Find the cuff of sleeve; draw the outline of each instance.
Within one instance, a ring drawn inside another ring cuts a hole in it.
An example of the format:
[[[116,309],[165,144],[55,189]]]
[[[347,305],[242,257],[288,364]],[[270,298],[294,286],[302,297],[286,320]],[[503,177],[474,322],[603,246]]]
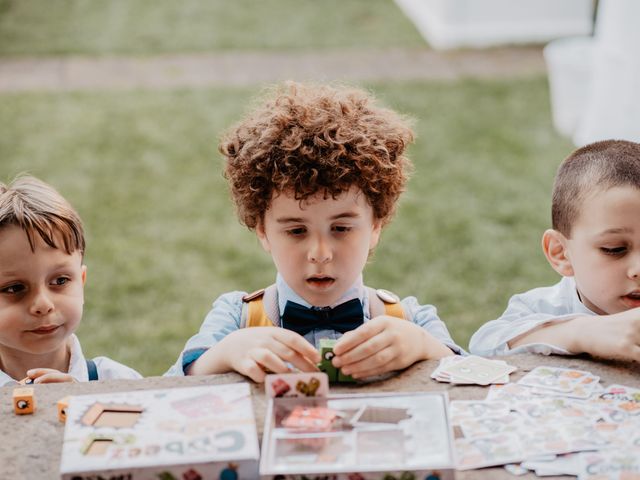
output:
[[[184,375],[186,375],[189,368],[195,361],[207,351],[207,348],[199,348],[190,350],[184,352],[182,358],[182,367]]]

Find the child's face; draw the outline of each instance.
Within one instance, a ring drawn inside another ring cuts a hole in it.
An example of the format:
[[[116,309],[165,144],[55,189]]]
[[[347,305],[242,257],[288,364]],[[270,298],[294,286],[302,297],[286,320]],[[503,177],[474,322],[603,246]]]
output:
[[[602,191],[587,199],[581,209],[581,213],[573,226],[570,240],[566,239],[566,256],[575,279],[582,302],[593,311],[599,314],[613,314],[640,306],[640,190],[629,186],[623,186]]]
[[[366,264],[369,252],[377,244],[381,229],[380,223],[374,221],[373,210],[360,190],[354,187],[338,197],[324,199],[320,193],[301,204],[289,194],[281,194],[273,199],[261,225],[257,229],[257,234],[264,249],[271,253],[276,267],[287,283],[296,293],[314,306],[328,306],[336,302],[357,279]]]
[[[82,255],[78,250],[70,255],[63,250],[49,247],[36,233],[36,244],[35,253],[31,249],[26,235],[23,230],[15,226],[8,226],[0,229],[0,354],[12,355],[15,359],[25,355],[51,354],[66,348],[66,340],[76,329],[81,319],[83,308],[83,287],[85,276],[85,268],[82,264]]]

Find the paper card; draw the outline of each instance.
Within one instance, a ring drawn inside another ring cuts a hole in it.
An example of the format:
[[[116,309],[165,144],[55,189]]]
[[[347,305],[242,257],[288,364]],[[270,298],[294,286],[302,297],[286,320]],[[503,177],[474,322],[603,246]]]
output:
[[[474,438],[498,434],[517,434],[521,429],[526,427],[523,424],[523,417],[519,414],[515,412],[511,412],[506,415],[498,417],[488,417],[473,419],[461,419],[460,426],[465,438],[469,439]]]
[[[595,397],[594,401],[601,404],[605,404],[619,412],[619,421],[628,416],[638,416],[640,413],[640,389],[636,389],[628,386],[614,384],[606,388]]]
[[[296,373],[270,374],[265,377],[265,393],[268,398],[281,397],[326,397],[329,392],[329,385],[327,373],[322,372],[315,372],[311,373]]]
[[[576,453],[571,453],[569,454],[559,455],[552,459],[544,461],[539,459],[525,461],[520,465],[524,468],[535,471],[536,475],[541,476],[548,476],[571,475],[576,476],[579,474],[580,466],[580,454]]]
[[[593,384],[599,382],[599,377],[594,376],[589,372],[572,369],[568,369],[555,367],[537,367],[522,378],[517,383],[528,386],[542,388],[562,392],[571,392],[576,386],[581,384],[584,386]]]
[[[452,376],[444,371],[447,366],[464,360],[466,357],[457,356],[442,357],[438,366],[432,373],[430,377],[440,382],[465,385],[476,384],[473,381],[464,379],[460,377]],[[509,375],[507,374],[494,380],[492,383],[497,384],[504,384],[509,383]],[[499,360],[494,360],[496,361],[506,365],[506,362]]]
[[[532,394],[532,388],[516,383],[511,383],[504,385],[492,385],[489,390],[486,397],[485,401],[500,401],[512,403],[531,400]]]
[[[442,369],[443,373],[448,374],[453,377],[459,377],[464,380],[468,380],[481,385],[488,385],[497,379],[516,370],[516,367],[508,365],[501,361],[496,361],[475,356],[468,356],[462,360],[451,365],[448,365]]]
[[[459,424],[462,419],[478,419],[485,418],[500,417],[508,415],[510,410],[508,403],[496,401],[495,402],[485,401],[467,401],[458,400],[450,402],[450,415],[452,424]]]
[[[511,474],[517,476],[521,476],[526,474],[529,473],[529,470],[525,468],[518,464],[508,464],[504,466],[504,469]]]
[[[591,422],[596,422],[601,416],[601,410],[596,406],[589,402],[560,397],[534,397],[525,401],[521,401],[513,405],[514,409],[522,414],[529,420],[542,423],[551,423],[567,421],[580,420]]]
[[[460,470],[466,470],[484,467],[508,464],[521,462],[526,456],[517,435],[511,434],[500,434],[474,439],[456,439],[455,442],[458,462],[456,467]]]
[[[523,428],[519,433],[519,437],[523,444],[527,446],[527,457],[551,454],[559,454],[600,449],[607,445],[607,441],[598,434],[590,422],[569,422],[553,424],[540,424],[529,421],[527,428]]]
[[[580,455],[580,468],[578,478],[580,480],[631,480],[640,478],[640,449],[629,449],[624,451],[608,449],[595,452],[584,453]]]

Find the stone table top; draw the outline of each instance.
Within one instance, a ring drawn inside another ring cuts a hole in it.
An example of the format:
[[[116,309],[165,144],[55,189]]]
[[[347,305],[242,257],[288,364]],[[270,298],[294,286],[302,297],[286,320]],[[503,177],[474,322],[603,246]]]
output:
[[[244,376],[233,373],[219,375],[184,377],[151,377],[141,380],[111,380],[94,382],[35,385],[37,408],[36,414],[18,416],[13,413],[12,400],[13,386],[0,387],[0,479],[50,479],[59,478],[59,469],[64,427],[57,419],[57,401],[64,396],[70,395],[208,385],[248,381]],[[451,400],[484,399],[489,387],[454,385],[436,382],[429,377],[437,365],[437,361],[421,362],[386,380],[359,385],[339,385],[332,387],[332,393],[344,393],[434,391],[446,391]],[[600,376],[602,385],[619,384],[640,388],[640,365],[636,363],[605,361],[581,357],[546,357],[538,355],[515,355],[500,358],[519,368],[509,377],[513,383],[537,366],[544,365],[585,370]],[[456,480],[488,479],[495,480],[508,479],[513,480],[513,476],[500,467],[456,472]],[[258,432],[261,438],[267,404],[263,385],[250,382]],[[519,478],[537,478],[531,473]],[[550,478],[568,478],[564,477],[545,477]]]

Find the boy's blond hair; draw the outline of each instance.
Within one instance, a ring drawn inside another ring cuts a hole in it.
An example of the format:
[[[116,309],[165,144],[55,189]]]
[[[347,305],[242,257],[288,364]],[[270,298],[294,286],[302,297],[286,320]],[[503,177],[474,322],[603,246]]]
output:
[[[579,216],[581,207],[587,197],[597,192],[620,186],[630,186],[640,189],[640,144],[622,140],[607,140],[589,144],[574,151],[563,161],[558,170],[554,184],[552,200],[552,227],[570,239],[573,224]]]
[[[16,226],[23,230],[26,234],[32,250],[35,251],[36,235],[39,235],[46,244],[53,248],[62,249],[68,254],[79,251],[84,255],[85,249],[85,240],[82,222],[78,214],[69,203],[51,186],[29,175],[21,175],[12,182],[8,186],[0,182],[0,231],[7,226]]]
[[[362,191],[373,210],[374,218],[382,225],[387,224],[394,212],[397,200],[404,190],[411,164],[404,152],[406,147],[414,138],[408,120],[391,110],[377,106],[371,95],[359,89],[288,82],[269,93],[260,105],[222,138],[219,149],[226,159],[225,176],[228,180],[240,220],[252,230],[262,221],[273,197],[285,192],[301,202],[319,193],[326,198],[335,198],[355,185]]]

